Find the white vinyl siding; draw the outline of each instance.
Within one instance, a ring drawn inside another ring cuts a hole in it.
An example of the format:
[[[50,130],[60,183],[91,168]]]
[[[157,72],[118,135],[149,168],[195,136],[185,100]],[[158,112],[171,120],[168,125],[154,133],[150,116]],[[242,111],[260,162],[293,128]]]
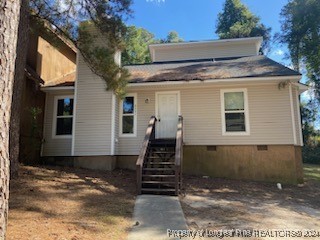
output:
[[[224,58],[233,57],[253,56],[258,54],[257,51],[256,45],[251,43],[241,43],[225,46],[213,46],[209,44],[206,46],[196,46],[182,47],[159,49],[155,49],[154,54],[154,62],[169,61],[189,60],[202,59]]]
[[[75,106],[76,108],[76,116],[74,130],[75,130],[74,137],[74,155],[77,156],[110,155],[111,151],[111,126],[112,118],[111,120],[112,102],[112,91],[106,91],[106,82],[93,73],[84,61],[82,57],[79,55],[78,72],[78,78],[76,93],[77,93]]]
[[[118,134],[119,132],[119,101],[120,103],[119,98],[116,97],[115,100],[115,125],[114,129],[115,139],[114,138],[115,144],[115,155],[118,155],[119,151],[118,152],[119,146],[118,148],[119,144]]]
[[[142,143],[144,138],[147,126],[151,116],[155,114],[155,91],[139,91],[137,94],[137,104],[139,107],[137,117],[137,133],[136,137],[129,138],[119,137],[117,147],[118,145],[117,154],[120,155],[138,155]],[[145,102],[146,99],[149,99],[148,103]]]
[[[119,137],[118,150],[118,155],[138,155],[150,117],[155,114],[155,92],[164,91],[172,91],[179,90],[181,101],[181,113],[184,118],[184,138],[185,144],[192,145],[241,145],[274,144],[294,144],[293,139],[293,132],[291,124],[290,98],[288,89],[283,89],[279,90],[277,82],[271,85],[251,85],[239,86],[239,88],[247,88],[250,128],[250,135],[241,136],[226,136],[222,135],[221,107],[220,92],[221,89],[232,89],[232,87],[212,85],[206,85],[202,87],[162,87],[158,86],[157,89],[134,90],[137,94],[139,109],[137,129],[137,137],[124,139]],[[149,103],[145,103],[145,99],[149,99]]]
[[[44,140],[42,150],[43,148],[42,155],[43,156],[71,156],[71,150],[72,138],[53,138],[53,129],[55,129],[53,125],[54,115],[54,105],[55,107],[54,101],[55,97],[69,95],[73,95],[73,91],[65,91],[54,94],[52,93],[47,93],[46,96],[45,114],[44,125],[44,137],[43,135]]]

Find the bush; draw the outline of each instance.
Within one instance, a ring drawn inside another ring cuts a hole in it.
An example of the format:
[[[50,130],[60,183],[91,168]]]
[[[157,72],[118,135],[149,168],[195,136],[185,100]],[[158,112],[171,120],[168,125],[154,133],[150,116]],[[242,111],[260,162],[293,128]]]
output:
[[[303,162],[306,163],[316,164],[320,164],[320,146],[304,146],[302,149],[302,154]]]

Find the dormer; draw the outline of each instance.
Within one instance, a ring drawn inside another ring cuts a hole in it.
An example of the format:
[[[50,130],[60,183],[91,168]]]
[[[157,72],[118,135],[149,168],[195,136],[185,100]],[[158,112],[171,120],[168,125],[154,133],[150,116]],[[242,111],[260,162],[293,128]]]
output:
[[[212,59],[231,58],[235,57],[239,57],[252,56],[259,55],[259,50],[260,50],[263,39],[262,37],[252,37],[250,38],[224,39],[207,41],[195,42],[168,43],[160,44],[153,44],[149,45],[149,48],[152,62],[160,62],[183,61],[193,60]]]

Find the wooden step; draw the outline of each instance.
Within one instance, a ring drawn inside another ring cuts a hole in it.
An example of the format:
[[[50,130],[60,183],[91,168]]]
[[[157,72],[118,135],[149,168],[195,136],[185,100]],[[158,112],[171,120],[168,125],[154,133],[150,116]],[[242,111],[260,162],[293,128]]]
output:
[[[175,189],[172,188],[168,189],[163,189],[159,188],[161,189],[155,188],[141,188],[141,191],[144,192],[175,192]]]
[[[144,168],[141,170],[150,171],[173,171],[176,169],[170,168]]]
[[[146,164],[155,165],[175,165],[175,163],[173,162],[146,162]]]
[[[175,151],[151,151],[150,154],[152,153],[153,154],[175,154]]]
[[[142,181],[142,184],[175,184],[175,182],[173,181]]]
[[[160,174],[143,174],[142,177],[155,177],[159,178],[157,177],[162,178],[168,178],[175,177],[175,175],[171,174],[173,175],[167,175],[169,174],[164,175]]]
[[[169,157],[159,156],[149,156],[146,158],[155,159],[160,159],[167,158]],[[174,157],[174,156],[170,157],[168,158],[170,159]]]

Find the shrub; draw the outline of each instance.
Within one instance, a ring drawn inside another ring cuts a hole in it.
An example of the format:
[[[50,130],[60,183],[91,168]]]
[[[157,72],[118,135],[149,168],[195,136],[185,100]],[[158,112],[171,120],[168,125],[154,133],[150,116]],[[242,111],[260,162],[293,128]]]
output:
[[[306,163],[316,164],[320,164],[320,146],[304,146],[302,149],[302,154],[303,162]]]

